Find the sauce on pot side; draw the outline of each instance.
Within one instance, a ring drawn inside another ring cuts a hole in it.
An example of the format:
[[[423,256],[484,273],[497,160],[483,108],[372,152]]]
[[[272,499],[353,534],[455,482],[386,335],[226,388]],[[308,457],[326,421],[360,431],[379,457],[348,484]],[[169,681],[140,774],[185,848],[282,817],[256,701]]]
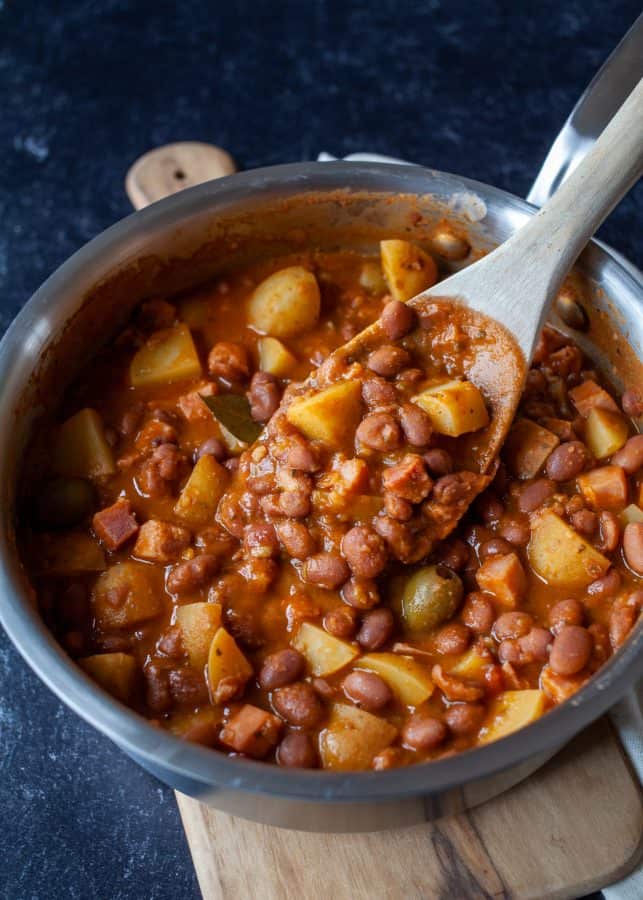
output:
[[[631,420],[643,413],[643,399],[631,389],[617,400],[571,341],[549,328],[543,332],[500,463],[477,468],[475,451],[503,398],[484,395],[472,361],[507,339],[500,328],[464,308],[438,299],[419,312],[403,302],[438,280],[434,259],[408,241],[384,241],[380,260],[349,252],[297,254],[246,267],[216,284],[178,298],[146,300],[121,335],[99,355],[67,395],[56,426],[37,433],[23,472],[19,544],[44,617],[74,660],[108,692],[172,733],[234,755],[241,754],[294,768],[381,769],[430,760],[497,739],[531,722],[578,690],[625,640],[638,619],[643,598],[643,436],[636,436]],[[379,318],[366,339],[351,339]]]

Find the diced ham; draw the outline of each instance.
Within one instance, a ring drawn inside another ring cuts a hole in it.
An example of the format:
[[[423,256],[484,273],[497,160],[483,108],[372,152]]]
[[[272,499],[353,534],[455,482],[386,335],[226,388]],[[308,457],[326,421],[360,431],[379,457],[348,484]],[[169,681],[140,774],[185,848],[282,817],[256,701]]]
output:
[[[271,749],[277,744],[282,724],[279,718],[268,712],[249,704],[245,704],[228,722],[223,728],[220,734],[220,741],[232,750],[260,759],[266,756]]]
[[[205,396],[212,396],[216,394],[218,389],[215,383],[211,382],[205,382],[196,389],[179,397],[177,405],[183,415],[188,422],[195,422],[203,420],[212,420],[212,415],[202,399]]]
[[[166,564],[176,561],[184,550],[189,546],[191,539],[191,533],[185,528],[157,520],[151,519],[143,524],[140,528],[137,540],[133,550],[133,555],[141,559]]]
[[[510,470],[520,479],[527,479],[534,478],[539,472],[552,452],[560,442],[560,438],[551,431],[526,418],[516,420],[509,434],[503,455]]]
[[[124,498],[119,498],[114,504],[96,513],[92,521],[92,526],[96,535],[109,551],[117,550],[138,533],[139,527],[131,507],[130,501]]]
[[[621,510],[627,505],[628,491],[627,479],[624,470],[618,465],[608,465],[591,470],[578,477],[578,485],[586,500],[597,510]]]
[[[385,493],[390,493],[412,503],[417,503],[426,498],[432,489],[433,483],[427,472],[424,461],[421,456],[414,454],[407,454],[400,462],[386,469],[382,477],[383,486]]]
[[[523,567],[518,557],[514,552],[509,554],[492,556],[485,560],[476,574],[476,579],[481,590],[492,594],[502,607],[509,610],[515,609],[518,604],[523,598],[527,589],[527,579]]]
[[[592,409],[599,408],[618,413],[619,411],[615,402],[609,394],[593,381],[587,380],[569,391],[569,397],[579,414],[584,417],[588,416]]]

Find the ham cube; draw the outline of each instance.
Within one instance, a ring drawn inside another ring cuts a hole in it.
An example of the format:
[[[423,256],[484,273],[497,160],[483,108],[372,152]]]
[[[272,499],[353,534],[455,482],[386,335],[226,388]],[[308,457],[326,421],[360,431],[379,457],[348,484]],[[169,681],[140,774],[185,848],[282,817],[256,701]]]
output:
[[[228,722],[223,728],[220,734],[220,741],[232,750],[259,759],[264,758],[273,747],[277,744],[282,724],[279,718],[268,712],[250,704],[245,704]]]
[[[119,498],[114,504],[96,513],[93,518],[92,525],[95,534],[109,551],[115,551],[119,549],[139,532],[139,527],[131,507],[130,501],[124,498]]]
[[[191,533],[185,528],[155,519],[151,519],[143,524],[140,528],[137,540],[133,550],[133,555],[138,558],[163,564],[175,562],[189,545],[191,540]]]
[[[503,555],[494,555],[485,560],[476,574],[476,579],[481,590],[493,595],[499,605],[508,610],[513,610],[524,597],[527,590],[527,579],[523,567],[515,552]]]
[[[569,397],[579,414],[586,419],[593,408],[600,408],[612,412],[618,413],[618,408],[612,397],[603,389],[593,381],[587,380],[569,391]]]

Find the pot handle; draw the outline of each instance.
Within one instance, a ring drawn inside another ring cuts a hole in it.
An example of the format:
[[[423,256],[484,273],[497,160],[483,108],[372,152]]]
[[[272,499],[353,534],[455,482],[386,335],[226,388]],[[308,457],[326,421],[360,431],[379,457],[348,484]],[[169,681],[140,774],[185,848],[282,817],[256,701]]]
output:
[[[594,77],[577,103],[554,142],[526,199],[537,206],[542,206],[576,167],[643,76],[643,14],[641,14]]]

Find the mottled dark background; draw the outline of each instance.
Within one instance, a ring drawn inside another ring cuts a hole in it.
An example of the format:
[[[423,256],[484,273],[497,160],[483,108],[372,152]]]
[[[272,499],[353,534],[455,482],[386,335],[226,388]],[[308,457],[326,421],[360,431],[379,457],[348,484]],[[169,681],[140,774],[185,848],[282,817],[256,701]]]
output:
[[[130,211],[123,189],[123,174],[138,155],[159,144],[196,138],[228,148],[242,168],[314,158],[322,148],[339,155],[366,149],[464,174],[525,195],[551,142],[584,87],[640,11],[638,0],[515,3],[487,0],[246,0],[242,2],[78,0],[0,0],[0,330],[4,328],[42,280],[78,247]],[[198,897],[198,890],[171,792],[146,775],[105,739],[76,718],[45,689],[0,634],[0,896],[20,900],[59,898],[173,900]],[[602,236],[641,266],[642,193],[640,185],[603,226]]]

